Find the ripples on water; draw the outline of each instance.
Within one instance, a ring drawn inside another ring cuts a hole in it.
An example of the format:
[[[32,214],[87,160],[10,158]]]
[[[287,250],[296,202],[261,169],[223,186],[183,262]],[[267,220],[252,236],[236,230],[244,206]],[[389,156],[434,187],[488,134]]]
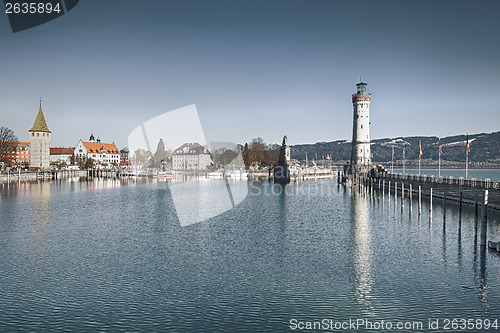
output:
[[[393,201],[355,189],[347,189],[329,181],[295,183],[285,186],[266,182],[238,182],[250,194],[238,206],[206,221],[181,227],[171,191],[161,182],[138,187],[117,182],[42,183],[1,189],[0,221],[0,332],[25,331],[50,332],[62,331],[161,332],[288,332],[290,319],[309,321],[327,318],[339,321],[353,319],[426,321],[431,318],[500,318],[500,256],[487,250],[483,255],[474,242],[474,219],[469,208],[465,208],[461,234],[458,230],[457,207],[448,203],[446,225],[444,229],[440,203],[435,201],[434,218],[430,223],[425,202],[420,220],[414,199],[413,215],[409,214],[407,202],[402,214],[400,203],[395,207]],[[489,237],[500,238],[499,216],[490,214]],[[193,197],[200,196],[193,182],[190,186]]]

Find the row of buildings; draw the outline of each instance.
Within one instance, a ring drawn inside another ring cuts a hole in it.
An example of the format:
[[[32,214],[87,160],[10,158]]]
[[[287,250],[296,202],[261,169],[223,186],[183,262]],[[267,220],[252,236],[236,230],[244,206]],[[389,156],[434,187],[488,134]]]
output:
[[[9,148],[5,157],[14,165],[18,167],[46,170],[53,165],[76,165],[92,159],[93,165],[108,167],[127,166],[131,164],[129,160],[129,152],[127,148],[119,150],[114,143],[105,143],[91,135],[88,141],[79,140],[75,147],[50,147],[51,132],[48,127],[40,104],[39,110],[32,128],[28,131],[29,137],[29,142],[10,142]],[[204,147],[197,143],[186,143],[172,152],[172,168],[176,170],[206,169],[212,165],[212,158],[210,152]],[[146,153],[146,158],[144,164],[148,163],[149,157]]]

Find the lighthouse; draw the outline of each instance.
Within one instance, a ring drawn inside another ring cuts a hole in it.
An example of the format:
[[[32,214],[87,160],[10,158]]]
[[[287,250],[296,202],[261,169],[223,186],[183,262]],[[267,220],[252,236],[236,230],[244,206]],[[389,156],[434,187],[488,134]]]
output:
[[[371,94],[367,93],[366,90],[367,83],[364,83],[360,78],[360,82],[356,85],[357,89],[356,93],[352,95],[353,111],[353,128],[352,147],[350,165],[350,173],[359,176],[365,176],[371,167],[370,134],[370,126],[369,113],[371,98]]]

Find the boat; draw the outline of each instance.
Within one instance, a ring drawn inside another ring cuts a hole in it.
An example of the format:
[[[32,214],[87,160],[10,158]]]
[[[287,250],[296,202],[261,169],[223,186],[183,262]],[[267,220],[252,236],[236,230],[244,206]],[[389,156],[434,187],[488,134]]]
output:
[[[170,179],[175,178],[175,175],[173,174],[162,172],[160,172],[156,174],[149,174],[148,177],[150,179]]]

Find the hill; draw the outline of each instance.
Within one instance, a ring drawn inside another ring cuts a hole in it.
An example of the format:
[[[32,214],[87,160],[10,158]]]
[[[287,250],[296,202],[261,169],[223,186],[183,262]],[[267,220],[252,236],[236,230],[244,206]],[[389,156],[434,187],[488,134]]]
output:
[[[439,146],[439,138],[434,136],[415,136],[413,137],[404,137],[377,139],[371,141],[371,146],[372,158],[373,162],[378,163],[391,162],[392,148],[394,148],[395,153],[394,160],[398,161],[402,160],[402,155],[403,147],[405,147],[405,159],[410,163],[418,161],[419,153],[419,142],[421,141],[423,150],[422,161],[423,164],[433,164],[438,160]],[[330,142],[320,142],[313,144],[304,144],[291,146],[291,154],[293,159],[304,160],[306,157],[306,151],[309,161],[316,158],[321,159],[329,153],[332,157],[334,162],[349,161],[351,152],[351,141],[338,140]],[[469,154],[469,162],[476,164],[500,164],[500,132],[491,133],[469,134],[469,142],[471,151]],[[441,138],[443,154],[441,156],[442,162],[457,163],[463,163],[465,159],[466,141],[466,135],[456,135]]]

